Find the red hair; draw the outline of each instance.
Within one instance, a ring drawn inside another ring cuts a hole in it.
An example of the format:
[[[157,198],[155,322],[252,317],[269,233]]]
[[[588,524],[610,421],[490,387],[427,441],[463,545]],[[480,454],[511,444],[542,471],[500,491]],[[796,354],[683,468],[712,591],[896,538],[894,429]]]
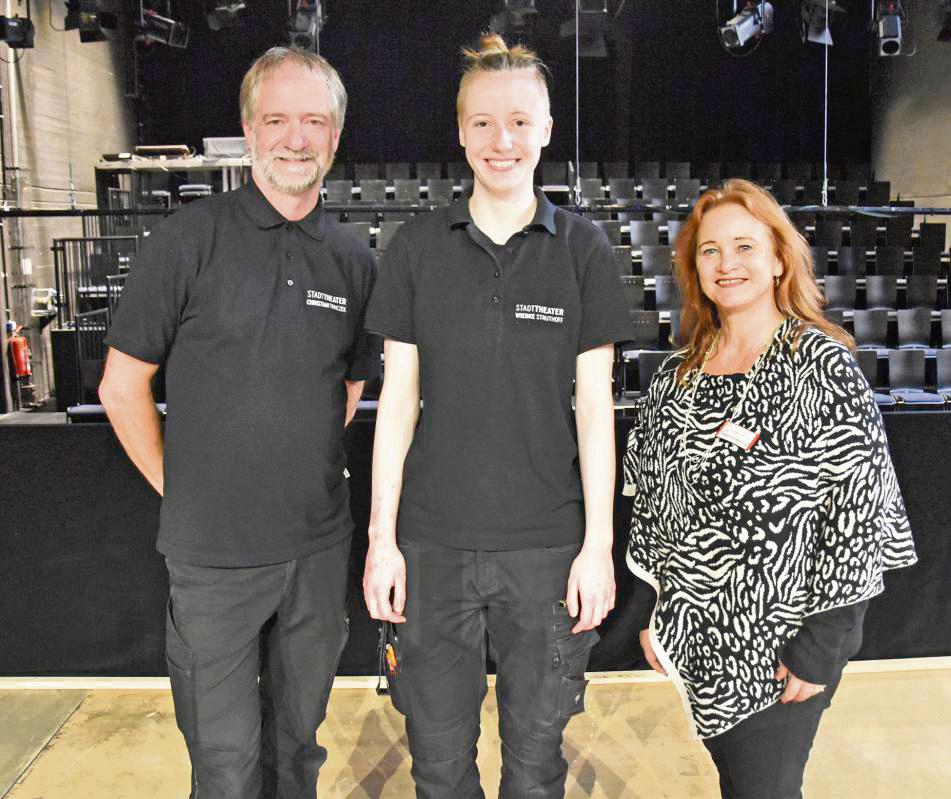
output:
[[[729,203],[739,205],[770,229],[776,256],[782,264],[783,272],[774,291],[775,304],[782,315],[798,319],[803,323],[796,334],[796,340],[807,326],[821,330],[853,350],[855,341],[845,330],[826,319],[821,312],[826,300],[815,279],[812,254],[808,243],[778,203],[767,191],[747,180],[730,179],[720,187],[708,190],[698,200],[676,239],[675,254],[675,269],[683,300],[681,336],[685,343],[685,357],[678,369],[678,378],[683,379],[691,370],[700,366],[719,329],[719,320],[715,304],[702,292],[696,265],[698,231],[704,215],[713,209]]]

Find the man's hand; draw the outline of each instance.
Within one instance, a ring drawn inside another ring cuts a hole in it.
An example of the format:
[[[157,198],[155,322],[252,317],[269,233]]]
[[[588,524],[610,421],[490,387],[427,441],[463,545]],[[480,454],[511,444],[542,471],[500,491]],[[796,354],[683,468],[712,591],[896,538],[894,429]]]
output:
[[[371,543],[367,555],[363,584],[365,602],[372,619],[402,624],[407,619],[402,615],[405,605],[405,590],[406,576],[405,561],[397,546],[390,540],[377,543]]]
[[[666,671],[657,658],[651,643],[648,628],[639,632],[639,641],[646,660],[651,667],[657,672],[665,676],[668,676]]]
[[[796,677],[781,661],[774,678],[778,681],[786,680],[786,685],[780,700],[784,704],[791,702],[804,702],[821,693],[825,690],[825,686],[807,682]]]
[[[566,598],[569,614],[573,617],[581,616],[572,630],[574,634],[597,627],[615,605],[615,587],[613,558],[610,548],[593,549],[585,545],[581,550],[572,565],[568,581]]]

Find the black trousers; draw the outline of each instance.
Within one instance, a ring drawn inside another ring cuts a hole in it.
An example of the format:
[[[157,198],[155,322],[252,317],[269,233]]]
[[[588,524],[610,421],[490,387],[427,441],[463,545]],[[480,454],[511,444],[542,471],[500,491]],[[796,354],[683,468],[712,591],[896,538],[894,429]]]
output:
[[[347,639],[346,596],[350,539],[295,561],[251,568],[210,568],[167,560],[170,582],[166,650],[177,722],[187,745],[192,767],[191,799],[314,799],[318,772],[326,757],[326,750],[316,743],[316,730],[323,720],[335,671]]]
[[[584,711],[585,672],[590,650],[599,638],[594,630],[572,635],[573,622],[563,604],[570,568],[581,546],[492,552],[453,549],[413,542],[399,544],[406,560],[407,584],[406,623],[397,626],[402,672],[390,682],[394,706],[406,716],[406,728],[413,761],[412,770],[418,799],[471,799],[484,797],[476,764],[476,746],[480,733],[480,708],[487,691],[485,663],[486,641],[498,668],[496,687],[502,745],[500,799],[547,799],[564,796],[567,765],[561,750],[563,731],[571,715]]]
[[[703,740],[719,772],[722,799],[800,799],[804,771],[822,714],[829,706],[841,678],[841,671],[834,681],[827,685],[825,691],[801,703],[775,704],[751,716],[723,734]]]

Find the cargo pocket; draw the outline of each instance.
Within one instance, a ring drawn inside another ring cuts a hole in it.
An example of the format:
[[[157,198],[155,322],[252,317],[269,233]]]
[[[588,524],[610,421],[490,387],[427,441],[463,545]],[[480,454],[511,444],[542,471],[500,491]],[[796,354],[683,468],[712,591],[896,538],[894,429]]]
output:
[[[196,703],[194,681],[194,655],[180,634],[175,622],[172,599],[170,596],[167,604],[166,625],[166,659],[170,680],[177,724],[187,744],[193,743],[196,736]]]
[[[555,630],[556,636],[552,661],[552,668],[560,673],[561,677],[558,687],[557,714],[559,718],[567,719],[584,711],[584,700],[588,681],[584,676],[591,650],[599,640],[599,635],[594,629],[575,634],[569,632],[577,620],[572,618],[559,602],[554,606],[555,614]]]

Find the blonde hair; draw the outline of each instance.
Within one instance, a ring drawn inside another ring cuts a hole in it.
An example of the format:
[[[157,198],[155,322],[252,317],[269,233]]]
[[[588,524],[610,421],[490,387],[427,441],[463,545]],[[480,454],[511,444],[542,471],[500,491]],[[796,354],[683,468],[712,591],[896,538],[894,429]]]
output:
[[[330,93],[332,107],[331,112],[333,127],[339,130],[343,128],[347,105],[347,93],[339,75],[326,59],[312,52],[298,48],[273,47],[256,59],[243,78],[240,91],[240,106],[242,122],[249,124],[253,121],[259,88],[262,81],[285,63],[295,64],[307,70],[318,73],[323,77]]]
[[[775,253],[784,268],[774,292],[776,306],[782,315],[802,321],[793,337],[794,346],[807,326],[821,330],[851,349],[855,347],[854,340],[847,332],[824,317],[822,311],[826,301],[815,279],[812,254],[808,243],[773,197],[766,191],[752,182],[740,179],[731,179],[718,188],[710,189],[700,197],[677,237],[675,248],[675,268],[683,300],[681,336],[685,343],[685,358],[678,367],[677,376],[683,380],[691,370],[700,366],[717,333],[719,322],[715,304],[702,292],[696,265],[699,227],[703,218],[709,211],[726,204],[739,205],[770,229]]]
[[[549,69],[535,52],[521,44],[517,44],[510,48],[501,35],[494,33],[485,33],[480,37],[478,49],[462,48],[463,64],[456,104],[457,116],[461,117],[466,86],[471,77],[479,73],[517,71],[529,70],[535,73],[544,91],[547,101],[549,96],[548,87],[551,76]]]

